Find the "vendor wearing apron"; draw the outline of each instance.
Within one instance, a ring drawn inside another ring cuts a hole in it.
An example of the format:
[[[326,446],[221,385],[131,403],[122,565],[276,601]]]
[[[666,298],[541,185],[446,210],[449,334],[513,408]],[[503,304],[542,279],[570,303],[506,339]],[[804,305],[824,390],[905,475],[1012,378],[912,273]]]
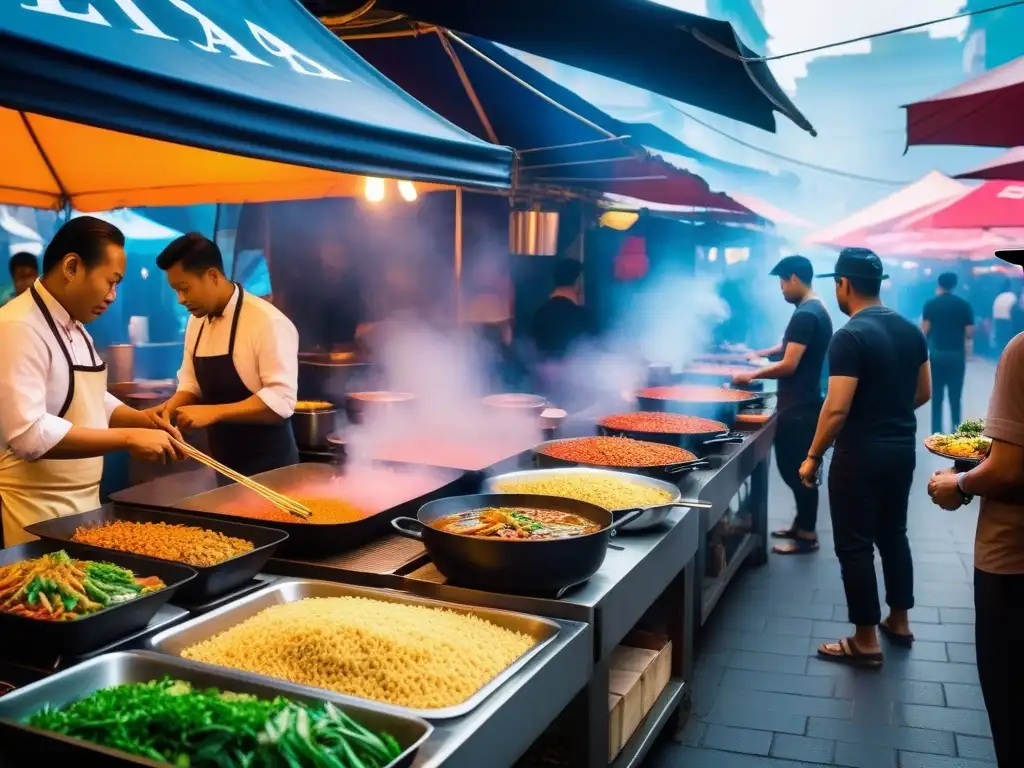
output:
[[[157,259],[179,301],[192,315],[186,328],[184,358],[178,377],[178,392],[156,413],[174,418],[181,429],[207,429],[210,454],[221,463],[247,476],[299,463],[298,451],[290,423],[297,397],[298,361],[298,333],[292,322],[270,303],[249,294],[225,276],[221,252],[214,242],[195,232],[174,240]]]
[[[84,326],[98,317],[111,305],[126,268],[123,234],[115,227],[96,218],[82,216],[71,220],[58,231],[44,253],[42,278],[0,310],[0,502],[2,509],[4,546],[11,546],[35,539],[23,529],[36,522],[91,510],[100,506],[99,489],[105,454],[126,449],[142,459],[161,461],[179,458],[170,438],[178,432],[164,419],[127,407],[106,391],[107,373]]]

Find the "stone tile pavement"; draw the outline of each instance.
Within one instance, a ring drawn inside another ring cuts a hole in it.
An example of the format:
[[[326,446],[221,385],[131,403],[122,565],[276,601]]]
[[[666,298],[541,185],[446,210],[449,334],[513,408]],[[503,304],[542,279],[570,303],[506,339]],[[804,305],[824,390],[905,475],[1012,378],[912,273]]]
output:
[[[814,659],[817,644],[849,635],[845,599],[833,547],[826,494],[820,514],[821,552],[805,557],[772,557],[765,568],[745,570],[735,581],[700,636],[691,720],[680,737],[663,739],[645,763],[650,768],[808,768],[825,765],[852,768],[993,768],[994,754],[975,664],[972,557],[976,507],[949,514],[932,505],[924,489],[931,472],[946,464],[921,449],[910,509],[910,536],[915,568],[916,607],[910,615],[917,640],[910,651],[883,644],[887,659],[881,672],[853,670]],[[994,371],[989,363],[971,363],[965,390],[964,416],[984,416]],[[777,474],[772,477],[770,511],[774,528],[791,523],[793,501]],[[919,413],[919,435],[929,432],[930,412],[926,406]]]

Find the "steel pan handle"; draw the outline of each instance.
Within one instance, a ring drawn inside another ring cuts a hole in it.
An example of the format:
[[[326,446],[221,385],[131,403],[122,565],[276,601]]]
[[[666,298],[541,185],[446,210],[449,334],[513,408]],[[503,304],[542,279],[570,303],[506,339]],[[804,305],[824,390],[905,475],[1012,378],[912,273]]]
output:
[[[720,436],[703,441],[702,445],[705,446],[717,444],[735,444],[742,443],[745,438],[743,433],[733,431]]]
[[[677,501],[657,506],[670,507],[682,507],[700,509],[712,509],[714,505],[706,501],[694,499],[682,499]]]
[[[646,508],[637,508],[622,513],[620,518],[615,520],[608,526],[607,530],[609,530],[611,536],[615,536],[618,528],[636,520],[649,510]]]
[[[704,469],[710,467],[710,462],[705,460],[699,460],[668,466],[664,470],[667,474],[674,475],[693,470]]]
[[[422,541],[424,524],[414,518],[404,516],[396,518],[391,521],[391,525],[396,531],[401,536],[415,540]],[[415,526],[415,529],[406,527],[408,525]]]

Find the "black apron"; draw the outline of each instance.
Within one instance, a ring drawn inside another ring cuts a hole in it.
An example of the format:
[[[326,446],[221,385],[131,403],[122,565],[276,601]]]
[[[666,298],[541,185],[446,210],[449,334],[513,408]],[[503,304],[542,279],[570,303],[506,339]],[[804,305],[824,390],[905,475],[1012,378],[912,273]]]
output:
[[[263,424],[219,423],[207,428],[210,455],[222,463],[242,474],[248,476],[299,463],[299,455],[290,420],[284,420],[276,423]],[[202,394],[201,403],[207,405],[221,405],[243,401],[255,394],[246,387],[236,369],[233,360],[238,324],[244,298],[244,290],[237,284],[239,295],[232,321],[227,354],[203,357],[196,355],[206,323],[201,326],[192,352],[194,371]],[[218,474],[218,484],[226,484],[231,482]]]

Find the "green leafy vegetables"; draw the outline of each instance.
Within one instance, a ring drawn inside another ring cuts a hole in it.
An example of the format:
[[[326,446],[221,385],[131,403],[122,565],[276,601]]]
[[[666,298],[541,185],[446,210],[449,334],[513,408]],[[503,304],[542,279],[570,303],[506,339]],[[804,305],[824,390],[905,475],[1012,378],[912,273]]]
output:
[[[966,437],[980,437],[984,434],[985,423],[984,419],[969,419],[961,423],[954,434]]]
[[[63,709],[44,709],[29,718],[28,725],[183,768],[384,768],[402,752],[401,745],[388,733],[376,734],[364,728],[331,703],[308,706],[280,697],[270,700],[212,689],[196,690],[188,683],[166,678],[148,683],[122,685],[97,691]]]

